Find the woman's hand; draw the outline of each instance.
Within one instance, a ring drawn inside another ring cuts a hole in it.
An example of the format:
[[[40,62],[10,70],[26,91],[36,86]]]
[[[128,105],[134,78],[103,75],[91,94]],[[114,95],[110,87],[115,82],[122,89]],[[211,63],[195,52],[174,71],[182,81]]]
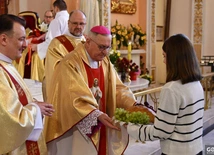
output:
[[[46,116],[52,116],[52,114],[55,110],[54,111],[53,105],[46,102],[39,102],[37,101],[36,103],[40,108],[42,114]]]

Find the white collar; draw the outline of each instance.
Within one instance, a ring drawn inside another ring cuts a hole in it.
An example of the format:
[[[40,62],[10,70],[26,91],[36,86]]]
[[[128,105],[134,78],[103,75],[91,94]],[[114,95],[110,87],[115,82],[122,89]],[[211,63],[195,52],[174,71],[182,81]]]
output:
[[[69,30],[66,30],[65,34],[72,37],[76,39],[80,39],[85,38],[83,35],[78,37],[71,34]]]
[[[57,18],[62,15],[68,14],[67,10],[63,10],[58,12],[57,11],[55,18]]]
[[[4,61],[8,63],[11,63],[12,65],[12,60],[8,57],[1,53],[0,54],[0,60]]]
[[[90,67],[93,68],[98,68],[99,66],[99,62],[93,60],[90,56],[86,50],[86,54],[88,58]]]

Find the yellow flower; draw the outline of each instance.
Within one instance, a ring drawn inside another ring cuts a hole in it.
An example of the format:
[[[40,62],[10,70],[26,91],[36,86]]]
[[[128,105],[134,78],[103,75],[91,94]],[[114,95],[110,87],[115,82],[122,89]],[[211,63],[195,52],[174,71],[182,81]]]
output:
[[[133,48],[139,48],[139,46],[142,46],[146,44],[146,33],[142,31],[142,30],[139,24],[135,25],[137,24],[130,24],[130,27],[132,27],[127,30],[129,30],[128,34],[131,36],[132,40]]]
[[[126,36],[128,32],[126,27],[124,25],[120,24],[119,25],[117,21],[116,20],[116,24],[111,27],[111,31],[112,35],[115,34],[117,42],[117,43],[119,50],[121,46],[128,46],[128,41]]]
[[[115,28],[112,28],[111,31],[112,33],[116,32]]]
[[[121,26],[117,25],[119,26],[116,26],[116,29],[119,30],[121,29]]]

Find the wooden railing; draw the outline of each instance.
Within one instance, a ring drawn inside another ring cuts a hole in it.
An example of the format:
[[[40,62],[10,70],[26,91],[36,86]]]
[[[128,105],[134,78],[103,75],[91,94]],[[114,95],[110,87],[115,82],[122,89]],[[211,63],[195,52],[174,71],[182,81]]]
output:
[[[148,96],[149,96],[151,100],[155,110],[157,110],[157,109],[159,102],[159,95],[162,88],[162,86],[154,87],[150,87],[139,92],[134,92],[134,94],[138,102],[143,103],[147,101],[148,103]],[[214,78],[214,72],[211,73],[203,74],[203,80],[202,78],[201,83],[204,89],[205,104],[204,109],[206,110],[211,107],[212,98],[214,94],[214,81],[213,76]]]
[[[148,101],[148,95],[152,101],[154,106],[154,110],[157,110],[158,105],[159,101],[158,102],[159,96],[159,94],[162,88],[162,86],[157,86],[159,87],[148,88],[142,91],[134,93],[135,96],[138,101],[138,102],[143,103]]]
[[[205,97],[205,105],[204,109],[206,110],[210,108],[211,108],[211,103],[213,95],[214,89],[214,78],[213,80],[214,76],[214,72],[211,73],[203,74],[203,79],[201,81],[202,85],[204,89],[205,95],[204,93]]]

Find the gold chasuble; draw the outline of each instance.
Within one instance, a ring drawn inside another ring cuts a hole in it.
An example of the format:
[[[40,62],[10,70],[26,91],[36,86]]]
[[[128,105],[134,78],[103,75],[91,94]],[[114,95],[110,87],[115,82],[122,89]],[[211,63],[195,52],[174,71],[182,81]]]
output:
[[[57,65],[60,61],[66,55],[74,49],[74,47],[83,40],[85,39],[84,36],[83,36],[79,38],[75,38],[71,36],[67,35],[61,35],[61,36],[54,38],[51,42],[48,48],[47,55],[46,54],[45,69],[45,74],[46,90],[46,94],[48,94],[48,90],[52,84],[51,81],[51,79],[53,75],[53,73]]]
[[[48,102],[53,104],[53,105],[56,110],[51,117],[45,118],[45,135],[47,143],[64,138],[65,134],[72,131],[76,124],[77,124],[84,119],[95,110],[100,110],[106,113],[109,117],[113,117],[116,108],[127,108],[131,106],[135,103],[135,97],[128,87],[122,83],[108,57],[105,57],[102,62],[99,63],[99,69],[92,69],[89,64],[88,58],[83,44],[78,44],[75,49],[61,60],[54,72],[53,77],[51,82],[52,84],[49,94]],[[125,129],[120,131],[113,130],[108,128],[102,128],[92,133],[90,138],[97,150],[105,151],[103,155],[122,155],[128,144],[128,135]],[[99,149],[99,143],[101,146]],[[73,149],[71,144],[71,149]],[[81,148],[85,146],[80,146]]]
[[[0,100],[1,104],[0,105],[0,115],[3,117],[0,117],[0,122],[1,126],[0,131],[0,154],[13,155],[47,155],[47,151],[44,139],[42,134],[37,142],[30,141],[26,141],[32,131],[34,127],[34,123],[36,116],[36,107],[31,104],[27,104],[33,102],[32,97],[26,85],[21,77],[14,67],[14,66],[9,63],[0,60]]]

